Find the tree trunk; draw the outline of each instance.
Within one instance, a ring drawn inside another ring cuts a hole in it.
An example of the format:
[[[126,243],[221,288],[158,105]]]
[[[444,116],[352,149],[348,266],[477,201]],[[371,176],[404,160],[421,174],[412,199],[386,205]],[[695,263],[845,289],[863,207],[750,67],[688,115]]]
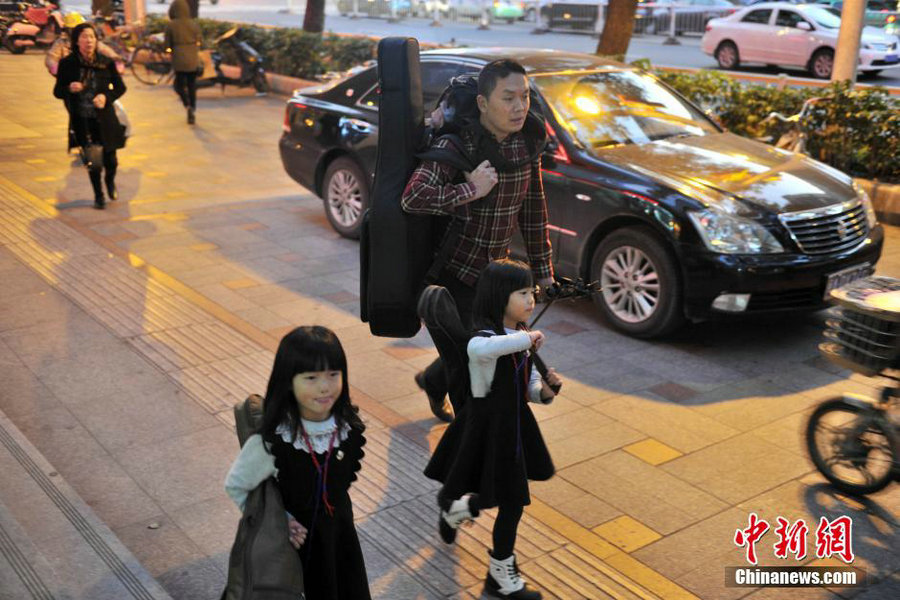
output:
[[[605,56],[618,55],[625,56],[632,36],[637,5],[637,0],[609,0],[607,15],[599,42],[595,54]]]
[[[306,8],[303,26],[303,31],[311,33],[322,33],[324,29],[325,11],[325,0],[307,0]]]

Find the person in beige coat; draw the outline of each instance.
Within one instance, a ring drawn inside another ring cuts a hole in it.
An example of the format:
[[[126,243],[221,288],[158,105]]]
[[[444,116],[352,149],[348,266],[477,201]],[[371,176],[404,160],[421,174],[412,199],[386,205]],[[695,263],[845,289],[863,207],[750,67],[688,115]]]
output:
[[[186,0],[173,0],[169,10],[170,21],[166,29],[165,35],[167,51],[171,52],[173,69],[175,73],[174,89],[181,99],[187,111],[187,124],[195,124],[196,96],[196,81],[201,64],[199,54],[199,50],[201,43],[201,31],[195,19],[191,18],[190,8]]]

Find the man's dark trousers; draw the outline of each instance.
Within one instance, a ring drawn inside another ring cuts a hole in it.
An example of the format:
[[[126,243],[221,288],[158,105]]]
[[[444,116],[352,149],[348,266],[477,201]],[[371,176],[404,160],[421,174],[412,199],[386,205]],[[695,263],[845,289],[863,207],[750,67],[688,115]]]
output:
[[[468,373],[449,373],[444,361],[439,357],[424,370],[426,388],[430,395],[441,398],[450,392],[450,400],[456,413],[462,408],[461,403],[467,395],[467,391],[463,388],[469,383]],[[435,284],[446,288],[455,301],[462,324],[469,329],[473,328],[472,317],[472,312],[475,290],[444,270]],[[446,337],[441,333],[432,329],[428,329],[437,348],[447,348],[459,342],[449,339],[438,339],[439,336]],[[467,368],[467,355],[463,355],[460,361],[452,361],[456,364],[461,364],[461,368]],[[467,350],[463,347],[456,350],[462,354]],[[451,384],[463,389],[450,389]]]

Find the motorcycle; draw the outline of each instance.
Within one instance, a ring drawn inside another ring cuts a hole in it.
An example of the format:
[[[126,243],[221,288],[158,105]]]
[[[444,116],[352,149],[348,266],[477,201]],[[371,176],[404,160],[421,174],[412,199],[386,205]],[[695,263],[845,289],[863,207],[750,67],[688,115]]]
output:
[[[40,2],[35,4],[25,3],[18,4],[18,13],[13,16],[8,16],[8,20],[4,27],[2,41],[3,45],[13,54],[20,54],[25,52],[27,48],[37,45],[48,46],[52,45],[63,29],[63,19],[58,6],[50,2]]]
[[[807,424],[806,441],[808,451],[815,466],[835,488],[852,495],[870,494],[885,488],[891,481],[900,479],[900,380],[894,372],[900,368],[900,280],[881,276],[870,276],[834,290],[830,296],[840,305],[837,313],[827,321],[826,341],[819,346],[820,353],[833,363],[869,377],[884,377],[892,383],[883,388],[877,399],[855,394],[845,394],[825,401],[814,410]]]
[[[240,39],[240,27],[234,27],[215,40],[216,51],[201,53],[203,72],[197,79],[197,88],[221,85],[224,92],[225,85],[234,85],[240,87],[253,86],[260,95],[267,92],[269,88],[261,55],[246,42]],[[238,66],[224,65],[223,61],[225,57],[223,53],[227,53],[229,57],[237,60]],[[212,65],[212,73],[208,73],[207,56]],[[226,70],[233,74],[225,75]]]

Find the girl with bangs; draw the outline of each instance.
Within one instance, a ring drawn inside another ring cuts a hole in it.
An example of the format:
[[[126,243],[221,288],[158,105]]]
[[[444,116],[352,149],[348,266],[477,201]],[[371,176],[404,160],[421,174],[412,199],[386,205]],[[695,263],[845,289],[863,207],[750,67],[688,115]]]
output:
[[[280,341],[264,400],[262,423],[258,432],[248,438],[226,478],[226,491],[242,511],[249,492],[270,477],[275,478],[289,516],[287,536],[301,556],[307,600],[370,600],[366,570],[354,521],[349,489],[360,468],[365,442],[364,425],[349,397],[346,358],[340,342],[333,332],[321,325],[295,328]]]
[[[476,518],[482,510],[496,507],[498,511],[492,534],[493,548],[490,555],[484,590],[489,597],[519,600],[541,600],[541,593],[528,587],[518,568],[514,551],[518,525],[526,505],[530,504],[529,480],[548,480],[554,473],[554,467],[535,418],[528,405],[529,401],[548,405],[556,395],[551,387],[562,383],[554,369],[548,369],[545,382],[533,366],[531,352],[539,349],[546,338],[541,331],[528,331],[526,324],[535,308],[534,287],[530,266],[520,261],[502,259],[490,263],[478,278],[473,306],[473,321],[478,330],[466,343],[471,398],[467,399],[460,413],[446,430],[425,470],[425,475],[444,484],[437,497],[440,510],[439,533],[445,543],[454,543],[459,525]]]

